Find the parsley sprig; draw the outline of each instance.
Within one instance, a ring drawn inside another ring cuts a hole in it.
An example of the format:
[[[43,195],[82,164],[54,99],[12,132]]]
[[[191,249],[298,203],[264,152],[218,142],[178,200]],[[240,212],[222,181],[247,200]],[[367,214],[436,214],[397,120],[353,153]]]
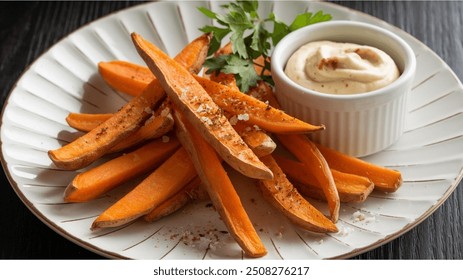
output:
[[[272,83],[271,76],[265,74],[266,70],[270,70],[269,56],[272,48],[285,36],[289,33],[302,27],[319,22],[327,21],[331,19],[331,15],[319,11],[315,13],[308,12],[297,15],[291,24],[287,24],[277,19],[275,14],[271,13],[265,18],[261,18],[258,13],[258,1],[238,1],[221,5],[227,14],[218,14],[204,7],[198,7],[199,11],[216,22],[219,25],[207,25],[199,29],[205,33],[212,33],[213,35],[209,52],[209,57],[206,61],[204,66],[208,69],[208,74],[216,71],[230,74],[234,74],[237,84],[242,92],[246,92],[260,80],[264,80]],[[228,35],[232,46],[233,53],[217,56],[212,56],[221,46],[223,41]],[[260,65],[263,67],[261,73],[257,73],[254,66],[254,60],[260,56],[264,57],[265,65]],[[273,26],[273,30],[269,30],[267,25]]]

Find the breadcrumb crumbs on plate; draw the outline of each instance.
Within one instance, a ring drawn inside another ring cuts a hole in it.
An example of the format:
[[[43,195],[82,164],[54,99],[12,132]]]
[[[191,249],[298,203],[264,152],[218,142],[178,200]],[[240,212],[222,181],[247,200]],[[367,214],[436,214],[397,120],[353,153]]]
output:
[[[353,213],[352,216],[353,220],[356,222],[363,221],[365,219],[365,215],[361,212],[359,211],[357,211]]]
[[[337,234],[336,235],[344,237],[349,235],[350,233],[354,232],[354,229],[353,229],[349,227],[344,226],[340,226],[339,228],[338,226],[338,230],[339,230]]]

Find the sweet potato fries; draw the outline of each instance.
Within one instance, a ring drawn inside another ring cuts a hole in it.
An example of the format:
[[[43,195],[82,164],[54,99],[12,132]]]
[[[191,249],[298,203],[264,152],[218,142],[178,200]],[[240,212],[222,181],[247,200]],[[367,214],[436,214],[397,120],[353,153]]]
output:
[[[74,203],[92,200],[135,178],[141,178],[128,193],[93,220],[92,229],[121,226],[141,217],[148,222],[155,222],[197,199],[209,199],[230,233],[248,257],[263,257],[267,251],[223,165],[227,164],[242,174],[254,180],[263,197],[298,227],[305,230],[327,234],[336,232],[341,202],[363,202],[374,189],[389,192],[397,190],[402,181],[399,172],[356,159],[311,142],[305,135],[325,129],[323,124],[309,124],[286,114],[280,109],[269,85],[262,81],[246,93],[240,92],[231,76],[217,73],[210,76],[199,76],[210,42],[210,36],[205,34],[192,41],[173,59],[138,34],[132,32],[132,39],[135,47],[148,66],[143,66],[124,61],[102,61],[98,66],[100,75],[115,90],[132,96],[131,100],[117,112],[104,112],[100,114],[70,113],[66,120],[70,126],[86,134],[58,149],[49,151],[49,156],[58,169],[79,170],[92,164],[102,157],[112,153],[112,159],[81,172],[69,184],[64,193],[65,202]],[[308,197],[328,202],[329,214],[312,205]]]

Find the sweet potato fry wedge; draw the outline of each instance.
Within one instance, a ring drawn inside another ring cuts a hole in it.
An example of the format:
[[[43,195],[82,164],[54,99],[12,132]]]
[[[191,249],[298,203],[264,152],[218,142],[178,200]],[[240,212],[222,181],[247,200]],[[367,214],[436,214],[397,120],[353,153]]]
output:
[[[95,128],[99,125],[113,116],[113,114],[111,113],[94,114],[90,113],[82,113],[70,112],[66,118],[66,120],[69,126],[82,132],[88,132]]]
[[[104,80],[109,86],[118,91],[124,93],[134,96],[140,95],[143,91],[155,77],[149,68],[145,66],[125,61],[113,60],[114,61],[99,62],[99,72]],[[149,75],[141,74],[147,72],[149,72]]]
[[[102,123],[109,119],[114,114],[108,113],[96,114],[80,113],[70,112],[66,118],[66,120],[69,126],[83,132],[87,132],[90,131],[95,128]]]
[[[103,212],[92,224],[92,229],[96,229],[106,227],[115,227],[123,225],[140,217],[148,213],[172,196],[184,187],[198,175],[185,149],[181,147],[161,165],[132,190],[110,207]]]
[[[355,174],[369,178],[375,184],[375,190],[386,192],[395,192],[402,185],[402,175],[399,171],[373,164],[328,148],[322,145],[317,144],[318,148],[331,167],[343,172]]]
[[[172,130],[174,123],[170,107],[161,105],[145,122],[139,129],[122,140],[109,150],[108,153],[119,152],[148,140],[159,138]],[[70,113],[67,118],[68,124],[72,127],[81,131],[86,132],[90,131],[111,117],[114,114],[97,114],[75,113]]]
[[[99,62],[98,67],[99,73],[109,86],[118,91],[134,96],[141,94],[148,84],[155,78],[151,71],[147,67],[143,67],[137,64],[125,61],[119,61],[115,61],[105,62]],[[122,76],[121,73],[126,73]]]
[[[274,155],[275,160],[286,175],[294,182],[301,194],[317,199],[326,200],[322,187],[316,179],[306,170],[308,169],[303,163],[278,155]],[[332,169],[331,170],[339,196],[341,202],[363,202],[373,190],[374,184],[366,177],[345,173]]]
[[[146,40],[136,33],[132,33],[132,39],[138,51],[149,67],[163,86],[167,93],[175,108],[179,109],[198,129],[201,134],[214,148],[226,162],[240,172],[249,177],[254,178],[272,178],[272,173],[247,146],[231,125],[220,109],[217,105],[188,71],[178,63],[170,58],[158,48]]]
[[[171,113],[171,108],[167,103],[163,103],[145,122],[141,127],[132,134],[122,140],[113,147],[111,148],[109,152],[119,152],[135,146],[143,142],[151,139],[155,139],[165,135],[173,129],[174,123],[173,117]]]
[[[272,154],[276,148],[276,144],[270,136],[266,132],[255,127],[247,125],[246,122],[240,121],[239,120],[235,123],[233,120],[232,123],[233,127],[242,138],[243,140],[258,157],[262,157],[263,156]]]
[[[291,183],[271,155],[260,158],[271,169],[274,174],[274,179],[270,180],[259,180],[260,188],[265,198],[273,205],[281,211],[295,224],[309,231],[325,233],[330,232],[337,232],[338,230],[335,224],[322,213],[314,207],[305,199],[301,196],[297,190]]]
[[[210,197],[212,202],[228,229],[230,233],[248,256],[253,257],[261,257],[267,253],[266,249],[261,241],[241,203],[240,199],[222,165],[222,161],[212,147],[199,133],[194,126],[190,123],[179,113],[174,113],[177,126],[177,134],[179,139],[191,157],[199,176],[205,187]]]
[[[263,129],[270,132],[283,134],[290,133],[306,133],[325,129],[324,126],[316,126],[302,121],[294,117],[288,115],[282,111],[271,106],[249,95],[243,93],[230,87],[196,75],[195,78],[211,97],[213,100],[219,107],[228,112],[237,115],[246,115],[250,123],[257,125]]]
[[[150,116],[150,110],[154,110],[159,101],[165,97],[165,93],[161,85],[157,80],[153,80],[144,90],[142,94],[132,99],[122,108],[109,119],[94,129],[64,146],[58,149],[49,151],[48,154],[50,158],[58,168],[69,170],[75,170],[87,166],[105,154],[116,144],[139,128]],[[186,46],[176,58],[180,62],[180,67],[184,67],[190,71],[197,72],[205,59],[210,40],[210,36],[206,35],[202,35]]]
[[[85,202],[97,198],[121,184],[150,171],[154,169],[174,152],[179,146],[179,142],[174,136],[167,143],[160,140],[156,140],[149,143],[132,152],[119,156],[91,169],[78,174],[67,187],[64,194],[64,200],[67,202]]]
[[[330,210],[331,221],[336,222],[339,216],[340,202],[339,196],[330,167],[322,155],[313,142],[312,142],[304,135],[290,134],[292,135],[277,135],[278,140],[282,143],[285,148],[289,151],[300,161],[309,167],[307,171],[311,171],[313,175],[322,187]]]
[[[171,214],[175,212],[180,209],[186,205],[191,201],[195,200],[207,195],[202,194],[202,188],[200,187],[201,181],[200,177],[195,177],[192,181],[188,183],[185,187],[168,199],[155,208],[150,212],[144,216],[144,220],[148,222],[153,222]]]

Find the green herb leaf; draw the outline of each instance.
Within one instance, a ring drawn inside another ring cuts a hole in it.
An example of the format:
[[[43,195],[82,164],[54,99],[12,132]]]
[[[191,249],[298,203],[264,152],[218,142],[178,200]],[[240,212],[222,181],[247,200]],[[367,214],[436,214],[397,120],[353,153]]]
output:
[[[271,50],[282,38],[291,32],[305,26],[319,22],[330,20],[332,16],[319,11],[314,14],[308,12],[297,15],[291,24],[287,24],[277,19],[275,14],[271,13],[265,18],[261,18],[258,12],[259,1],[238,1],[225,4],[221,6],[226,12],[226,14],[218,14],[204,7],[198,7],[199,11],[209,18],[217,22],[221,27],[210,25],[204,26],[200,30],[205,33],[212,33],[213,35],[209,52],[210,57],[206,60],[205,65],[208,69],[208,73],[215,71],[234,74],[238,86],[242,92],[246,92],[260,80],[266,81],[272,84],[271,76],[264,74],[266,70],[270,70],[270,63],[266,62],[262,73],[256,73],[253,60],[261,56],[268,57]],[[232,43],[233,54],[216,57],[212,56],[220,47],[224,38],[229,35]],[[266,23],[273,23],[273,32],[270,32],[267,28]]]
[[[202,28],[199,30],[205,33],[211,33],[215,35],[212,37],[210,46],[208,51],[208,55],[211,55],[215,53],[221,46],[222,41],[224,37],[228,35],[232,30],[227,28],[222,28],[214,26],[206,26]]]
[[[274,26],[274,28],[271,36],[273,45],[276,46],[281,39],[285,36],[290,33],[290,31],[289,26],[285,23],[276,19],[275,15],[272,12],[269,17],[269,20],[273,22]]]
[[[205,67],[209,70],[205,73],[210,74],[217,71],[220,72],[227,64],[227,55],[219,55],[221,56],[214,57],[209,59],[205,61],[204,66]]]
[[[327,14],[325,14],[321,11],[319,11],[315,14],[313,14],[309,12],[298,15],[290,25],[289,28],[290,32],[291,32],[305,26],[311,25],[312,24],[331,20],[331,15]]]
[[[198,10],[208,17],[208,18],[215,19],[216,19],[217,14],[215,12],[211,11],[208,9],[204,7],[198,7]]]
[[[260,78],[255,70],[254,65],[252,60],[244,60],[236,55],[228,55],[226,60],[227,64],[223,67],[222,72],[229,74],[235,74],[235,79],[236,77],[237,84],[240,84],[240,90],[243,92],[247,92],[250,86],[255,85]]]

